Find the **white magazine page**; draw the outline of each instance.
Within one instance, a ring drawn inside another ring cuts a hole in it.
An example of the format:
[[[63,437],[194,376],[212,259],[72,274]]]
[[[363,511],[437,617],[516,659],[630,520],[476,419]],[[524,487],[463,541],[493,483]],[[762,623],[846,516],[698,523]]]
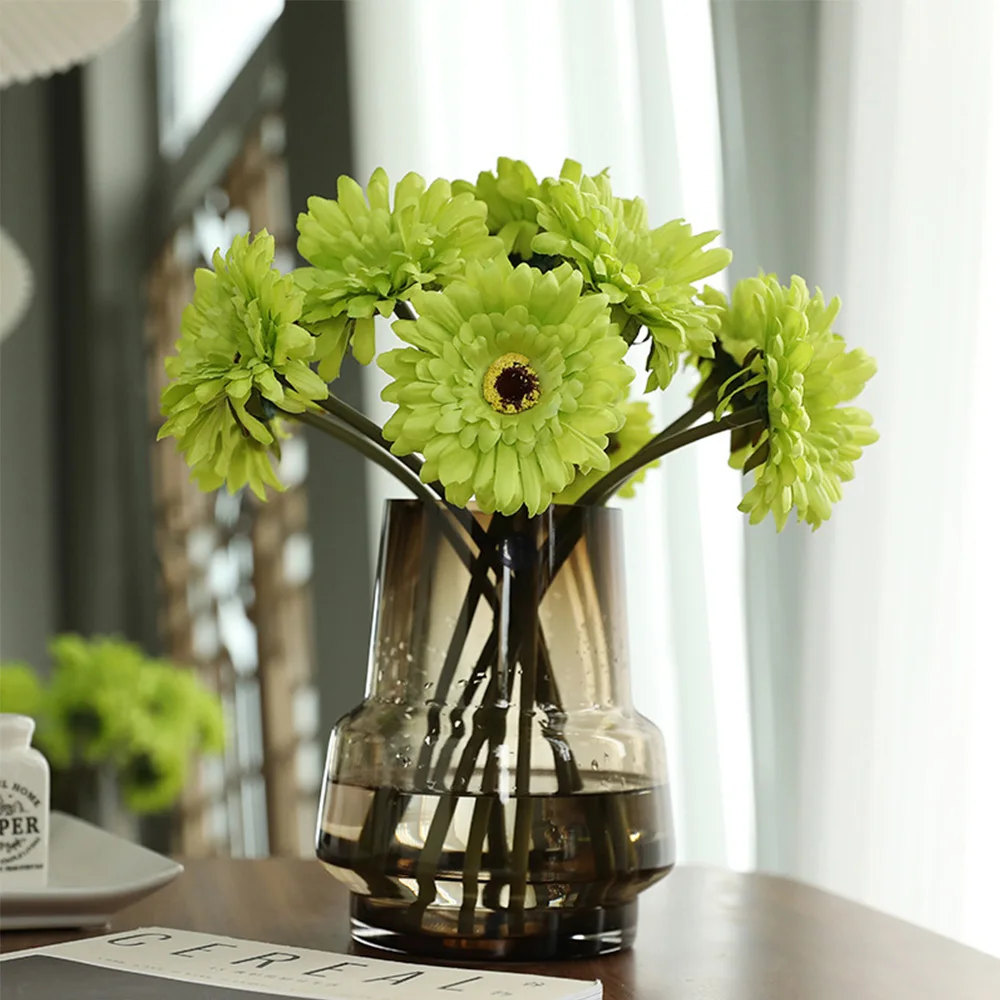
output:
[[[469,967],[424,966],[364,956],[337,954],[153,926],[2,955],[0,978],[6,988],[17,983],[19,997],[46,996],[62,982],[73,981],[82,992],[102,991],[109,1000],[130,997],[135,987],[134,975],[220,988],[220,1000],[247,994],[329,1000],[446,1000],[495,1000],[528,997],[532,1000],[600,1000],[604,991],[598,981],[548,977],[519,972],[492,972]],[[105,974],[69,968],[71,962],[110,971]],[[142,986],[142,997],[159,1000],[148,979]],[[213,1000],[213,992],[197,993],[207,1000]],[[39,993],[24,992],[37,985]]]

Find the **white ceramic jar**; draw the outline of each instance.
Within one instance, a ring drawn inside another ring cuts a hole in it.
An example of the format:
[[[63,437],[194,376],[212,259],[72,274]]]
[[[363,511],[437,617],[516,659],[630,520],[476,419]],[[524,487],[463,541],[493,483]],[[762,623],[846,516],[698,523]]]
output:
[[[48,864],[50,775],[48,763],[42,754],[30,745],[35,726],[34,720],[27,716],[0,712],[0,893],[37,888],[46,885]]]

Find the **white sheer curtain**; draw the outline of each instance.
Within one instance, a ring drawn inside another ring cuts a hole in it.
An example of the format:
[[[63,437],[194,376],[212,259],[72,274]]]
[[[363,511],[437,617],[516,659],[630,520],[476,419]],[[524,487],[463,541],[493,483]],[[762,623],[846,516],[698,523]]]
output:
[[[862,401],[874,414],[883,439],[862,461],[832,522],[815,535],[792,528],[779,539],[754,533],[750,549],[751,658],[761,866],[813,882],[1000,955],[1000,806],[996,769],[1000,756],[1000,658],[994,634],[999,553],[993,433],[999,349],[996,315],[1000,226],[1000,19],[994,0],[965,0],[959,8],[942,0],[875,0],[859,3],[788,4],[750,1],[715,5],[726,140],[728,236],[746,252],[733,263],[739,270],[801,268],[809,279],[845,299],[839,330],[879,358],[880,371]]]
[[[499,5],[456,1],[371,0],[349,7],[358,173],[383,165],[394,179],[412,168],[428,176],[473,178],[502,155],[526,159],[540,176],[557,173],[566,155],[581,161],[589,173],[610,166],[617,191],[645,196],[655,222],[685,214],[699,229],[719,227],[718,140],[710,16],[708,0],[510,0]],[[751,863],[752,810],[742,593],[742,541],[738,481],[726,466],[724,443],[713,441],[652,473],[626,512],[635,701],[661,726],[668,739],[681,860],[745,867]],[[679,384],[655,405],[662,420],[686,407],[686,387]],[[373,528],[381,515],[381,498],[394,493],[393,483],[373,471]],[[385,416],[378,394],[384,379],[372,368],[366,372],[369,412]],[[378,334],[388,344],[388,328]]]
[[[819,119],[828,123],[819,147],[818,267],[845,297],[844,332],[879,357],[881,372],[866,397],[883,435],[830,528],[807,542],[805,616],[813,636],[802,657],[803,698],[797,707],[804,728],[798,874],[1000,955],[1000,801],[996,768],[1000,758],[1000,656],[995,635],[997,561],[1000,556],[993,439],[998,363],[997,291],[1000,259],[1000,15],[993,0],[967,0],[960,7],[934,0],[857,4],[850,25],[834,10],[821,20]]]

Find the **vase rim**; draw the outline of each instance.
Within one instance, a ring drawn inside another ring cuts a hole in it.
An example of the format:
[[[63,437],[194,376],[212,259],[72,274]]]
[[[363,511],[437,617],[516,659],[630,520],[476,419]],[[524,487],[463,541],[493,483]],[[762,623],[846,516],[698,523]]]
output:
[[[575,510],[582,512],[585,517],[593,519],[603,519],[609,521],[618,521],[621,517],[623,511],[619,508],[596,505],[566,504],[553,504],[536,515],[533,519],[544,517],[554,510],[562,510],[566,511]],[[392,510],[415,509],[422,507],[427,502],[417,498],[387,498],[384,502],[386,515]],[[492,517],[494,513],[486,513],[475,507],[454,508],[443,500],[438,500],[435,505],[440,509],[453,509],[462,514],[477,515],[483,517]]]

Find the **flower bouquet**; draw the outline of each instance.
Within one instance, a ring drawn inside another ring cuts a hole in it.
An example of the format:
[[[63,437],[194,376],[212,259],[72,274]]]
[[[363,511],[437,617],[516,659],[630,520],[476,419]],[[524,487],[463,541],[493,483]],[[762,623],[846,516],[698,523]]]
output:
[[[390,503],[384,528],[366,702],[336,725],[331,741],[316,849],[322,861],[352,888],[355,936],[374,945],[435,954],[519,958],[598,953],[629,945],[635,929],[635,895],[671,869],[673,848],[661,735],[633,707],[629,696],[618,512],[604,505],[633,490],[650,464],[707,436],[729,432],[732,465],[752,477],[740,507],[757,524],[770,513],[780,531],[792,513],[815,528],[827,519],[864,446],[878,439],[869,414],[851,404],[875,370],[874,360],[832,331],[839,305],[794,276],[787,286],[766,273],[737,283],[730,297],[700,282],[726,267],[732,255],[679,219],[650,229],[644,201],[615,196],[607,171],[590,177],[569,160],[558,177],[539,181],[524,162],[502,159],[473,183],[404,176],[391,196],[386,172],[376,169],[366,189],[341,176],[334,200],[314,196],[298,220],[298,250],[309,266],[281,275],[268,233],[240,237],[197,276],[162,400],[163,436],[174,436],[202,489],[282,489],[272,463],[292,422],[309,424],[360,450],[406,485],[416,500]],[[396,409],[382,428],[336,397],[336,381],[348,350],[361,365],[376,361],[391,379],[382,394]],[[645,364],[645,392],[664,391],[684,365],[699,376],[686,414],[656,430],[647,404],[630,397],[636,355]],[[401,345],[376,356],[375,317],[389,318]]]

